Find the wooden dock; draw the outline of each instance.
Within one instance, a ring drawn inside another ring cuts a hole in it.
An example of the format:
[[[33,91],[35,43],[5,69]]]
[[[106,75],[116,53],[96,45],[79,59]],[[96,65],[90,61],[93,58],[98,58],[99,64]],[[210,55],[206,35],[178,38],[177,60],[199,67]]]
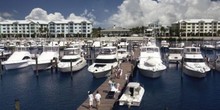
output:
[[[140,53],[140,51],[137,47],[135,50],[134,48],[133,59],[133,60],[129,62],[129,61],[122,62],[120,65],[121,69],[123,69],[123,73],[121,78],[116,78],[114,73],[110,76],[115,83],[119,83],[120,85],[121,90],[126,87],[126,85],[128,81],[125,77],[127,76],[129,80],[129,78],[133,73],[134,68],[136,64],[136,60],[138,57]],[[109,79],[108,77],[93,93],[94,96],[96,94],[96,90],[97,92],[98,90],[102,97],[101,99],[101,103],[99,107],[99,110],[112,110],[114,106],[114,105],[118,100],[121,93],[115,93],[114,98],[110,98],[109,99],[108,94],[110,90],[110,87],[108,83]],[[89,109],[89,107],[89,102],[88,97],[78,108],[77,110],[84,110]],[[89,110],[96,110],[97,108],[95,106],[96,104],[94,100],[93,107]]]

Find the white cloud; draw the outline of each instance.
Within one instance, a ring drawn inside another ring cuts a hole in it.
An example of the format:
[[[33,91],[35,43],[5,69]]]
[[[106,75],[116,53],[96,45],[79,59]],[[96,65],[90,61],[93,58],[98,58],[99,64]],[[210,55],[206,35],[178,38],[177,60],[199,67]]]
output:
[[[64,16],[60,13],[59,12],[55,12],[54,14],[51,13],[47,16],[49,21],[55,21],[64,20]]]
[[[0,15],[0,21],[3,21],[4,19],[4,17],[3,19]]]
[[[208,0],[161,0],[158,2],[150,0],[124,0],[122,4],[118,7],[118,12],[114,14],[107,20],[109,25],[113,25],[115,24],[119,26],[126,27],[132,27],[137,26],[146,25],[150,23],[158,22],[165,25],[170,25],[171,23],[181,19],[202,18],[211,18],[215,19],[220,20],[220,2],[212,2]]]
[[[5,13],[2,13],[2,16],[6,18],[11,18],[13,15],[7,12],[3,12]]]
[[[110,11],[107,9],[105,9],[104,12],[108,13]]]
[[[40,20],[53,21],[66,20],[64,19],[71,20],[88,20],[92,22],[95,22],[96,17],[94,16],[92,12],[89,12],[86,8],[84,11],[80,16],[78,16],[73,13],[72,13],[66,18],[60,13],[59,12],[49,13],[48,15],[47,11],[44,10],[40,8],[34,8],[30,13],[29,15],[25,17],[25,19]]]
[[[40,8],[34,8],[29,15],[25,17],[25,19],[38,20],[44,20],[48,21],[49,20],[48,17],[47,11],[44,10]]]

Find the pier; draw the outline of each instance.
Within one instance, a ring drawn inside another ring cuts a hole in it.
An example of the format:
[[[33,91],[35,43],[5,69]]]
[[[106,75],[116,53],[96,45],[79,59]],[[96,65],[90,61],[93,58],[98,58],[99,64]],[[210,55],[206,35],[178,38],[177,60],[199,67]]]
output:
[[[101,99],[101,103],[99,107],[100,110],[112,110],[114,106],[115,102],[116,104],[119,98],[120,98],[120,94],[122,94],[123,91],[122,91],[126,86],[129,78],[133,76],[133,72],[136,65],[138,56],[139,56],[140,52],[139,48],[132,49],[134,54],[132,56],[132,60],[130,61],[125,61],[120,64],[120,67],[123,71],[123,73],[121,77],[119,78],[115,78],[115,74],[114,73],[110,76],[115,82],[120,84],[120,93],[115,93],[114,96],[114,98],[110,98],[107,96],[109,96],[108,92],[109,94],[110,89],[108,81],[109,81],[109,78],[106,79],[93,93],[94,96],[96,94],[96,90],[97,92],[98,90],[102,97]],[[89,99],[87,98],[78,108],[77,110],[86,110],[84,109],[97,110],[95,100],[92,108],[89,108]],[[128,78],[126,81],[126,77]]]

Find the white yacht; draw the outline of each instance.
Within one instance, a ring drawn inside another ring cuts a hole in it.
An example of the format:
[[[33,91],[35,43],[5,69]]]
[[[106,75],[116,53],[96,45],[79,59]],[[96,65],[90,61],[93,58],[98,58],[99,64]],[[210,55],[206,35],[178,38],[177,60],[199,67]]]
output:
[[[138,67],[141,74],[147,77],[154,78],[160,77],[163,72],[166,68],[166,67],[163,63],[162,59],[161,58],[160,50],[158,46],[155,45],[157,44],[149,44],[146,46],[142,46],[140,47],[140,51],[139,62],[137,66]]]
[[[123,94],[120,98],[119,100],[119,104],[120,106],[124,105],[133,106],[140,106],[140,104],[142,100],[145,90],[140,84],[141,83],[135,82],[129,82],[124,93]]]
[[[186,75],[199,78],[205,77],[208,71],[210,71],[210,69],[207,64],[206,64],[204,59],[202,55],[199,47],[195,47],[191,46],[193,47],[185,47],[184,49],[183,66],[183,71]]]
[[[62,60],[58,63],[58,67],[61,72],[71,72],[71,61],[72,63],[72,72],[78,71],[80,70],[87,65],[86,61],[82,55],[80,48],[68,48],[64,49],[64,56],[60,59]]]
[[[211,43],[207,41],[206,43],[205,41],[201,47],[202,49],[207,50],[211,50],[215,49],[215,46],[211,44]]]
[[[220,72],[220,53],[219,55],[218,53],[217,58],[215,62],[216,70]]]
[[[30,61],[31,57],[31,55],[27,47],[23,46],[20,46],[15,48],[15,52],[13,52],[13,53],[6,61],[2,62],[2,64],[6,70],[15,69],[23,68],[29,66],[28,62]]]
[[[121,48],[117,50],[117,51],[118,60],[124,60],[125,59],[130,55],[127,49],[128,48]]]
[[[107,77],[110,76],[112,66],[114,68],[118,65],[117,58],[117,48],[113,46],[108,47],[107,45],[107,47],[103,47],[100,49],[100,53],[99,54],[96,58],[93,64],[88,67],[88,71],[91,72],[94,77],[97,78]]]
[[[218,50],[220,49],[220,41],[217,41],[216,44],[215,48]]]
[[[182,61],[183,49],[184,48],[174,47],[170,47],[169,49],[168,58],[169,62],[175,63],[178,62]]]
[[[38,70],[45,70],[50,68],[51,66],[51,60],[54,60],[52,59],[57,58],[58,61],[59,59],[59,46],[43,46],[43,52],[37,57],[38,61]],[[35,72],[36,68],[36,60],[32,60],[31,62],[28,63],[32,66],[32,68]]]
[[[118,46],[119,48],[123,48],[121,47],[126,48],[127,48],[129,44],[127,40],[128,39],[122,38],[119,43]]]
[[[166,40],[162,40],[161,43],[161,48],[169,48],[169,44],[170,45]]]

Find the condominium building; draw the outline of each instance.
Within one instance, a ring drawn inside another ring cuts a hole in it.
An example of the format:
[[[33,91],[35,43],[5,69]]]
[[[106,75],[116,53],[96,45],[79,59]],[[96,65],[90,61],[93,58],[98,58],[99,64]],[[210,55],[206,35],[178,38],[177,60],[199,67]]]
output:
[[[5,20],[7,21],[0,22],[0,35],[2,35],[4,37],[65,37],[80,36],[87,37],[91,36],[92,30],[92,24],[90,21],[80,20],[70,20],[54,21],[50,21],[32,20]]]
[[[173,33],[174,33],[181,36],[181,35],[184,36],[217,36],[219,34],[220,26],[220,22],[216,20],[212,19],[188,19],[186,20],[180,20],[172,24],[171,28]]]

